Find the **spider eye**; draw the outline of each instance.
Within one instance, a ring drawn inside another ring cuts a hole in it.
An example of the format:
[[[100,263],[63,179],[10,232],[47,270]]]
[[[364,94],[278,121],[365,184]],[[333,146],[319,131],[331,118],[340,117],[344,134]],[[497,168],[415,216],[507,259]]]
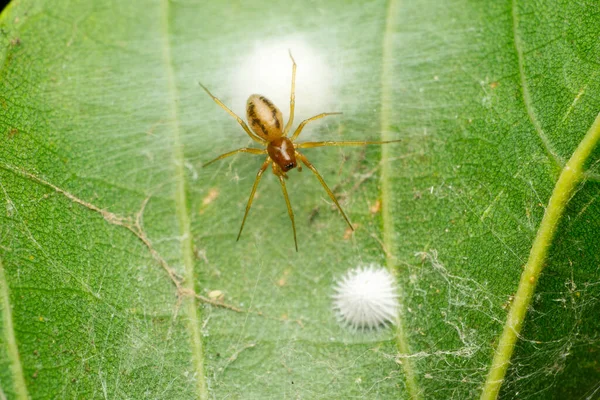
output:
[[[284,166],[285,171],[289,171],[291,169],[295,167],[295,163],[289,163]]]

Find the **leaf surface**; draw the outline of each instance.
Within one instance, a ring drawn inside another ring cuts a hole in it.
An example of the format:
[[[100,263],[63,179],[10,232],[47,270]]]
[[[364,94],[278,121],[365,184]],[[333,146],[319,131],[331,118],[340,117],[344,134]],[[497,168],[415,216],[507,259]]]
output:
[[[0,398],[474,398],[494,395],[485,384],[525,265],[560,175],[599,113],[598,7],[593,3],[556,1],[534,4],[526,2],[414,1],[240,3],[191,1],[122,2],[32,1],[14,1],[0,18],[0,136],[0,315]],[[594,398],[600,381],[598,353],[600,191],[597,159],[597,148],[583,159],[583,175],[574,179],[554,236],[541,243],[548,248],[531,302],[518,307],[528,311],[511,355],[499,396],[507,398]],[[321,172],[357,228],[353,235],[310,171],[291,171],[287,184],[296,217],[300,252],[295,252],[289,219],[277,180],[267,169],[239,243],[235,240],[261,156],[242,154],[202,169],[202,164],[227,151],[253,145],[240,126],[208,97],[197,83],[201,82],[243,118],[245,98],[256,91],[274,100],[287,119],[291,64],[286,51],[290,48],[298,65],[296,122],[322,112],[344,112],[307,125],[301,140],[403,140],[387,146],[308,149],[304,152]],[[353,332],[338,322],[331,306],[332,286],[348,268],[376,263],[395,272],[401,291],[400,325],[369,332]]]

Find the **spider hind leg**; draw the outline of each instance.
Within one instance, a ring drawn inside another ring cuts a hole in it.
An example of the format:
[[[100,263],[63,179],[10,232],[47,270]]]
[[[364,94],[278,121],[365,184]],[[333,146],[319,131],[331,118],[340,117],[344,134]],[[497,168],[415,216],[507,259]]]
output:
[[[285,181],[288,177],[286,173],[280,169],[274,161],[272,164],[273,172],[277,177],[281,185],[283,195],[285,200],[288,213],[289,217],[291,221],[295,246],[296,251],[298,252],[298,248],[296,231],[294,215],[289,198],[286,186]]]
[[[245,212],[243,219],[236,241],[239,241],[250,209],[252,205],[255,194],[259,183],[265,170],[266,170],[268,166],[271,161],[268,156],[265,161],[262,165],[258,172],[254,183],[251,192],[250,196],[248,200]]]
[[[315,175],[331,199],[335,204],[345,220],[348,225],[352,231],[354,231],[354,227],[343,210],[337,199],[320,174],[314,166],[306,157],[297,151],[295,153],[297,158],[301,160]]]

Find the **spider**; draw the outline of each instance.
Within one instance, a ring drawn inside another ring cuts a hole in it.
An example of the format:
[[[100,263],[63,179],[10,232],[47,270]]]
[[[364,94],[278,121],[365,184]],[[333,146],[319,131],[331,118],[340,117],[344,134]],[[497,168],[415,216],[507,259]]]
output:
[[[294,215],[287,192],[285,181],[288,177],[287,172],[296,167],[301,171],[302,167],[298,160],[313,172],[331,199],[335,204],[352,231],[354,228],[335,196],[313,164],[298,150],[308,148],[328,146],[353,146],[394,143],[400,141],[327,141],[294,143],[307,123],[329,116],[341,114],[341,112],[334,112],[322,113],[302,121],[290,137],[288,135],[294,119],[296,64],[290,50],[289,55],[292,62],[292,73],[289,118],[284,128],[281,111],[268,99],[262,95],[254,94],[248,98],[246,106],[247,119],[250,127],[237,115],[215,96],[201,83],[199,84],[213,100],[237,121],[252,140],[266,147],[262,149],[252,148],[242,148],[225,153],[202,165],[205,167],[215,162],[239,153],[247,153],[267,156],[256,176],[246,207],[242,223],[236,241],[239,241],[259,183],[264,172],[271,165],[273,174],[278,177],[291,221],[296,252],[298,248]]]

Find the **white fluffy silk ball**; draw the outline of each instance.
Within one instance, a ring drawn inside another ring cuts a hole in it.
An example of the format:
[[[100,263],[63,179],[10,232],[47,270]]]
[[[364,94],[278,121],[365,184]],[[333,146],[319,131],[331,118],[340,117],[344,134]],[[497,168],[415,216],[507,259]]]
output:
[[[399,305],[395,279],[387,270],[379,266],[372,264],[368,266],[351,269],[338,281],[334,289],[334,308],[340,320],[344,323],[356,329],[373,329],[388,323],[395,324],[398,317]]]

